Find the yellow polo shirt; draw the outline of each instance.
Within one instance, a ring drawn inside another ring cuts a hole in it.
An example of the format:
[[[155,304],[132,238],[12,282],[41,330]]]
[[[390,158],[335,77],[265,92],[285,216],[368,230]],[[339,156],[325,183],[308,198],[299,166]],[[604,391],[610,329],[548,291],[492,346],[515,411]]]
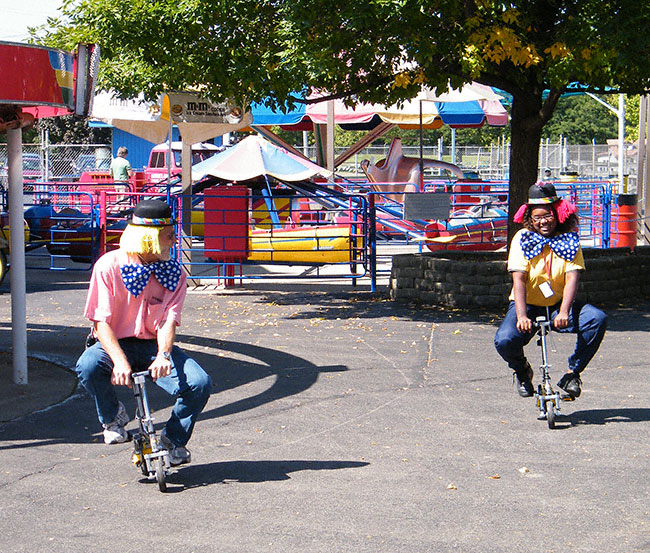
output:
[[[526,304],[541,306],[549,306],[554,305],[561,301],[565,284],[565,276],[567,272],[584,270],[584,260],[581,248],[580,247],[573,261],[567,261],[555,254],[547,244],[540,254],[530,260],[526,258],[522,250],[520,242],[524,228],[514,235],[510,248],[507,267],[509,272],[525,272],[528,276],[526,287]],[[548,282],[553,292],[553,296],[545,297],[539,287],[544,282]],[[514,290],[512,290],[509,299],[514,301]]]

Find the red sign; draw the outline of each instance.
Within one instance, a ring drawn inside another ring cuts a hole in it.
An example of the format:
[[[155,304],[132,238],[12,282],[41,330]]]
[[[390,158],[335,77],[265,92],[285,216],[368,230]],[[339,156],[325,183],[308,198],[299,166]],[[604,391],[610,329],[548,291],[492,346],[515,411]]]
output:
[[[73,54],[55,49],[23,44],[0,42],[0,69],[2,76],[0,80],[0,104],[14,104],[24,106],[46,105],[74,110],[74,69],[75,59]]]

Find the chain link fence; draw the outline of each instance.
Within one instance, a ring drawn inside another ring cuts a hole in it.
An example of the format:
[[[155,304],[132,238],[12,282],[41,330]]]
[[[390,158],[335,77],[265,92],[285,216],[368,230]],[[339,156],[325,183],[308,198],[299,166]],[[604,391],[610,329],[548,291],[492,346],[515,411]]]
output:
[[[540,144],[539,159],[539,178],[543,178],[545,169],[550,169],[553,178],[559,179],[562,173],[575,173],[580,179],[602,179],[617,178],[618,172],[617,148],[609,145],[575,145],[544,142]],[[425,158],[437,159],[456,164],[467,173],[472,173],[485,180],[508,180],[509,173],[510,143],[499,143],[488,146],[465,145],[456,147],[452,150],[451,146],[423,146],[423,154]],[[363,173],[359,164],[366,158],[372,164],[385,158],[389,149],[389,145],[367,147],[339,167],[344,176],[362,177]],[[635,189],[638,153],[634,150],[627,150],[625,154],[625,171],[631,191]],[[402,146],[404,156],[420,158],[420,146]],[[316,149],[311,145],[307,150],[309,157],[315,159]],[[337,148],[335,156],[342,154],[346,148]]]
[[[23,149],[23,173],[26,181],[77,181],[84,171],[108,171],[111,160],[111,146],[107,144],[85,144],[81,145],[61,144],[24,144]],[[547,141],[540,144],[539,159],[539,177],[542,178],[545,168],[551,169],[552,177],[558,179],[563,172],[576,173],[578,177],[585,179],[606,179],[616,177],[618,169],[617,149],[608,145],[570,145],[563,141],[554,144]],[[509,174],[510,143],[500,141],[496,144],[488,146],[465,145],[452,147],[441,143],[434,146],[428,145],[422,147],[424,157],[454,163],[465,171],[485,180],[508,180]],[[360,163],[367,158],[372,165],[385,158],[389,149],[388,145],[367,147],[341,165],[337,171],[343,176],[363,177]],[[635,190],[637,161],[637,150],[625,151],[625,172],[630,190]],[[0,184],[6,188],[7,170],[7,144],[0,144]],[[421,147],[404,145],[403,152],[405,156],[419,158]],[[311,159],[316,159],[316,147],[295,146]],[[346,148],[336,148],[336,157],[344,152]]]
[[[111,144],[84,144],[80,145],[62,144],[47,145],[35,144],[23,144],[23,176],[26,181],[77,181],[84,171],[108,171],[111,160]],[[0,183],[6,186],[7,174],[7,144],[0,144]]]

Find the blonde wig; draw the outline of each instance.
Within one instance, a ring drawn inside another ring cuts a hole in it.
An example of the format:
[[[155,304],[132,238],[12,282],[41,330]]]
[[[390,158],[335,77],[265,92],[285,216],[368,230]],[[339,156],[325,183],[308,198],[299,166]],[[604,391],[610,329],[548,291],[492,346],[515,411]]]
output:
[[[162,255],[159,238],[160,231],[165,227],[136,225],[128,224],[120,239],[120,248],[130,254],[149,254]]]

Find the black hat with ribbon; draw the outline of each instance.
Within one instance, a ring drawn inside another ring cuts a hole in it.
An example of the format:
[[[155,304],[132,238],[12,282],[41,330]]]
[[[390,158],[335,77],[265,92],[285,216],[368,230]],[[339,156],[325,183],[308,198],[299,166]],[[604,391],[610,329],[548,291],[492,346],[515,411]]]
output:
[[[520,207],[513,218],[514,222],[521,223],[524,221],[524,217],[528,209],[534,206],[552,206],[555,210],[558,216],[560,223],[562,223],[571,215],[577,212],[575,205],[568,201],[562,199],[558,196],[554,185],[549,182],[538,182],[529,187],[528,198],[528,202]]]
[[[137,226],[145,226],[160,227],[169,226],[174,224],[171,207],[166,202],[159,200],[154,199],[150,200],[142,200],[135,206],[130,224]]]

